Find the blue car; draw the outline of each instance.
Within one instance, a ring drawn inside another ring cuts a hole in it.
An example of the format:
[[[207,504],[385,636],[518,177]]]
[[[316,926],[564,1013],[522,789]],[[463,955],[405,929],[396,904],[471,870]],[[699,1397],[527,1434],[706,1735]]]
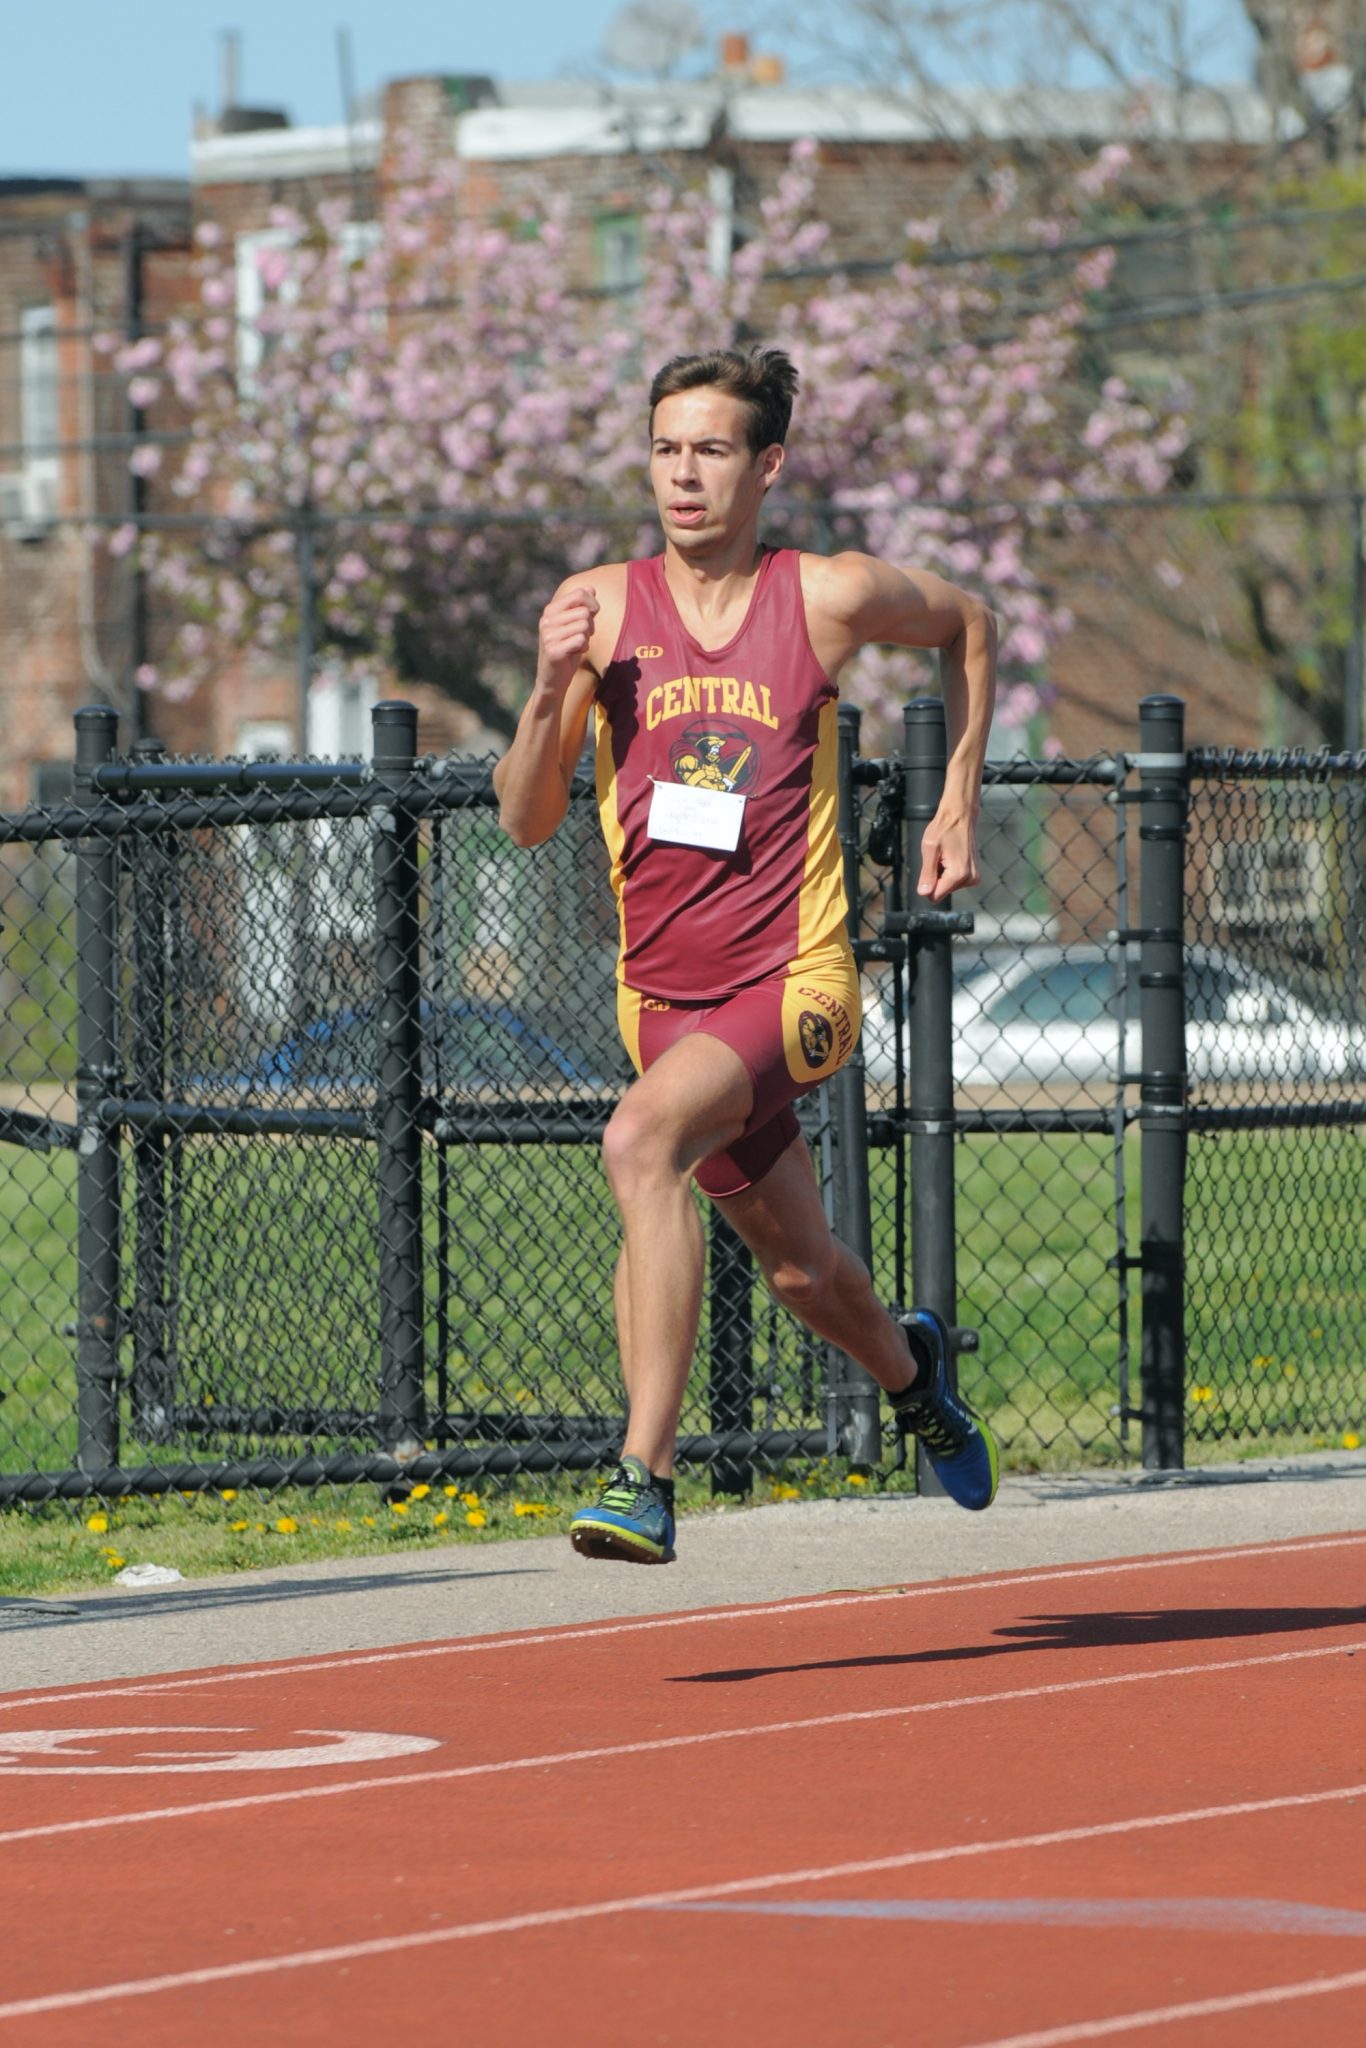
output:
[[[560,1041],[512,1007],[472,998],[420,1003],[422,1089],[428,1094],[511,1098],[614,1095],[620,1087],[587,1054]],[[377,1012],[371,1004],[344,1008],[311,1021],[297,1033],[262,1053],[250,1067],[235,1073],[198,1076],[188,1085],[211,1095],[223,1092],[278,1095],[370,1096],[374,1092],[378,1061]]]

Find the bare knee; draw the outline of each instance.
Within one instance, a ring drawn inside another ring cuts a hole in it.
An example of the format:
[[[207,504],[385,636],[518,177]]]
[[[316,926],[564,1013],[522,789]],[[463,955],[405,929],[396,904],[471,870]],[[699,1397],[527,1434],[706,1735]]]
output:
[[[648,1105],[639,1103],[629,1091],[614,1111],[604,1131],[602,1146],[604,1166],[611,1189],[619,1200],[645,1181],[674,1172],[673,1157],[675,1148],[671,1134],[651,1112]]]

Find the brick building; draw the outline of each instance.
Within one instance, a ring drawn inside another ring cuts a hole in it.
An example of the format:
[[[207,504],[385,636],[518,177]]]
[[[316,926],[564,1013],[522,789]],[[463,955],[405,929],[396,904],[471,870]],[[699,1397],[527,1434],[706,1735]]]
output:
[[[708,82],[611,91],[571,83],[509,87],[479,78],[418,77],[390,82],[371,111],[348,126],[292,129],[280,117],[233,110],[191,142],[186,184],[12,180],[0,186],[0,328],[9,350],[0,433],[4,521],[0,539],[0,797],[13,804],[50,780],[70,755],[70,710],[99,697],[125,710],[124,737],[149,726],[177,752],[348,751],[366,744],[366,688],[315,672],[304,729],[298,673],[288,666],[244,659],[182,705],[138,692],[137,670],[155,656],[160,622],[148,614],[137,579],[92,542],[87,521],[166,509],[155,482],[128,477],[128,434],[176,434],[182,425],[161,403],[146,418],[130,417],[122,386],[91,351],[93,331],[155,329],[188,293],[191,225],[213,221],[236,251],[238,363],[249,368],[261,303],[259,252],[281,233],[270,210],[344,194],[359,247],[405,137],[457,156],[464,168],[460,203],[477,217],[498,217],[535,189],[570,197],[572,282],[585,293],[628,291],[641,269],[645,192],[663,176],[706,185],[716,216],[709,260],[722,268],[801,136],[819,142],[818,203],[842,263],[884,259],[907,217],[967,219],[980,210],[984,166],[1006,145],[1044,166],[1126,132],[1157,169],[1177,112],[1153,100],[1127,106],[1110,94],[1071,94],[1015,105],[1008,94],[961,94],[938,105],[932,122],[895,97],[854,89],[790,90],[776,67],[729,38],[721,71]],[[1180,555],[1179,539],[1156,514],[1118,542],[1079,543],[1055,565],[1079,618],[1077,632],[1053,663],[1052,738],[1071,754],[1132,744],[1135,699],[1152,687],[1178,687],[1190,698],[1195,738],[1243,743],[1264,737],[1265,709],[1258,674],[1230,651],[1234,596],[1215,569],[1183,561],[1185,624],[1134,597],[1131,558]],[[1199,183],[1221,182],[1272,133],[1272,110],[1252,89],[1181,107],[1187,165]],[[421,708],[423,748],[485,748],[493,737],[449,697],[404,683]],[[1135,381],[1170,374],[1167,332],[1159,346],[1129,345],[1120,367]],[[1151,252],[1116,283],[1132,295],[1163,289]]]

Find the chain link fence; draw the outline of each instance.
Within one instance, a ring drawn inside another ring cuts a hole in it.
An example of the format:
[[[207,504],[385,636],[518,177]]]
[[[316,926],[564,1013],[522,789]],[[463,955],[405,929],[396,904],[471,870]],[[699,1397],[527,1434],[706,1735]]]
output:
[[[0,1498],[298,1481],[395,1485],[445,1476],[587,1469],[608,1460],[622,1428],[610,1281],[618,1237],[597,1143],[629,1071],[613,1025],[616,921],[586,778],[556,839],[526,853],[498,831],[487,762],[414,758],[411,712],[379,706],[373,764],[169,762],[152,742],[116,758],[112,713],[80,713],[76,801],[0,819]],[[843,842],[867,1007],[861,1057],[802,1107],[833,1221],[869,1260],[884,1298],[937,1306],[955,1330],[960,1377],[1016,1466],[1123,1460],[1177,1463],[1185,1440],[1247,1447],[1358,1427],[1364,1396],[1366,1064],[1361,978],[1364,759],[1187,755],[1174,738],[1082,762],[992,763],[983,800],[983,885],[970,910],[917,908],[915,851],[942,770],[943,712],[926,699],[910,706],[900,754],[864,757],[855,713],[842,716]],[[771,1303],[734,1237],[712,1221],[710,1279],[681,1449],[725,1490],[743,1490],[754,1471],[837,1455],[872,1466],[888,1456],[875,1394],[862,1374]],[[1166,912],[1147,862],[1165,861]]]

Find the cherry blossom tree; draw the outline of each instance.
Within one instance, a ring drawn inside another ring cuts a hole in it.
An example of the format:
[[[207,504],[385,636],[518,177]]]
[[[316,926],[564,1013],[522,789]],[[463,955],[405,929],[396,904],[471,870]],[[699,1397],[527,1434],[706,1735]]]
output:
[[[1005,720],[1022,725],[1046,698],[1047,656],[1072,624],[1066,606],[1042,577],[1033,540],[1046,523],[1081,523],[1087,495],[1161,491],[1187,438],[1180,414],[1155,412],[1114,379],[1096,391],[1081,373],[1081,320],[1109,274],[1109,252],[1090,250],[1075,264],[941,260],[938,221],[913,222],[886,273],[852,278],[834,272],[815,145],[799,145],[724,276],[707,259],[711,217],[704,195],[661,187],[649,200],[644,281],[633,295],[590,301],[570,288],[568,207],[554,195],[497,227],[462,216],[458,167],[410,164],[385,192],[377,225],[362,238],[339,199],[308,216],[280,208],[257,258],[264,309],[246,337],[238,332],[235,254],[213,223],[198,229],[198,303],[160,335],[115,350],[132,402],[149,409],[174,398],[189,420],[185,446],[167,461],[151,440],[134,452],[134,467],[211,520],[199,534],[120,528],[114,552],[133,553],[181,620],[170,658],[139,681],[182,697],[243,649],[280,664],[296,647],[305,585],[317,658],[398,681],[429,680],[466,704],[493,730],[511,730],[546,594],[566,571],[656,542],[646,483],[645,382],[661,360],[685,350],[769,339],[791,351],[803,380],[776,527],[935,568],[988,594],[1001,617]],[[868,653],[849,682],[854,699],[883,714],[905,695],[905,661]],[[1021,223],[1011,177],[999,179],[987,229],[996,236],[1006,215],[1042,257],[1076,224],[1064,216]],[[1124,151],[1110,148],[1081,173],[1074,199],[1079,210],[1123,167]]]

